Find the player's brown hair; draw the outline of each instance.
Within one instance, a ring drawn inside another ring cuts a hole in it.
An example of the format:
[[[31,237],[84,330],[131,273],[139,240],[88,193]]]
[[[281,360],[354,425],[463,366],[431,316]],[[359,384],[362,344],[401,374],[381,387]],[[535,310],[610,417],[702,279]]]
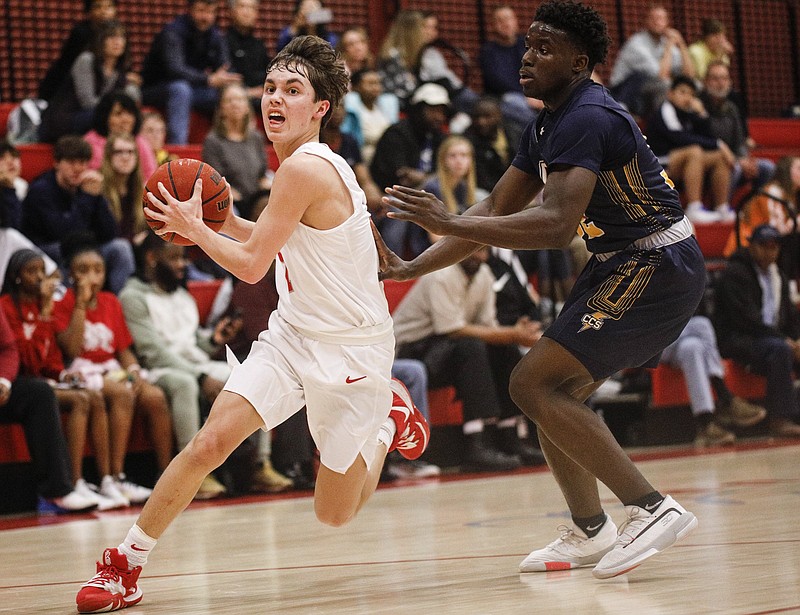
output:
[[[344,61],[328,42],[319,37],[311,35],[302,35],[294,38],[280,51],[268,66],[267,74],[276,69],[284,69],[301,74],[308,79],[315,92],[315,101],[326,100],[330,101],[330,108],[322,119],[321,128],[326,125],[333,109],[340,105],[348,90],[349,78]]]

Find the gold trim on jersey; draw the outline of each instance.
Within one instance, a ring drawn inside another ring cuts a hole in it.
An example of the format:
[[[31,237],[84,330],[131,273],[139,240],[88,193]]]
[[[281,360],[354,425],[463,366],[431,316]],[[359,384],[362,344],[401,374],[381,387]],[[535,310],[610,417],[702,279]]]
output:
[[[613,170],[600,172],[599,178],[609,197],[612,202],[622,207],[632,221],[639,220],[651,216],[661,209],[659,202],[650,194],[638,163],[638,155],[636,155],[621,169],[635,196],[640,202],[633,202],[628,194],[620,184]],[[645,209],[645,205],[654,209],[648,213]]]

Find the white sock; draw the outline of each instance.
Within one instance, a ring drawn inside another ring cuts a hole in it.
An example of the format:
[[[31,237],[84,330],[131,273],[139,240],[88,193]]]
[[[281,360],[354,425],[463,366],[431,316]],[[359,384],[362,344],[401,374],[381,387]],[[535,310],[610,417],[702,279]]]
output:
[[[725,202],[715,207],[716,211],[727,211],[731,209],[732,209],[729,204],[730,203]]]
[[[149,553],[155,547],[157,540],[146,534],[138,525],[134,524],[128,533],[123,543],[119,545],[118,550],[125,555],[128,561],[130,569],[146,564]]]
[[[395,436],[397,429],[395,422],[390,417],[380,426],[377,438],[379,442],[385,445],[388,450],[390,448]]]
[[[464,435],[470,435],[484,431],[484,424],[482,419],[474,419],[463,423],[462,428]]]
[[[689,203],[688,202],[686,209],[689,210],[704,209],[703,203],[700,201],[693,201]]]

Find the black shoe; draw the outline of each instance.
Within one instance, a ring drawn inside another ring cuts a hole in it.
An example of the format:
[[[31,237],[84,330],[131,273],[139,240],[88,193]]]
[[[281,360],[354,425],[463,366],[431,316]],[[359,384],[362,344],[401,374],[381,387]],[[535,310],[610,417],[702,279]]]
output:
[[[519,457],[523,466],[535,466],[547,464],[545,458],[542,452],[527,441],[519,438],[515,427],[503,428],[498,430],[498,441],[500,450],[506,454]]]
[[[482,432],[465,436],[467,444],[461,470],[476,472],[498,472],[514,470],[521,466],[521,459],[514,455],[508,455],[496,449],[489,447]]]
[[[280,474],[292,480],[293,485],[292,489],[297,490],[313,490],[315,487],[315,480],[312,474],[304,468],[304,462],[296,462],[285,468],[278,470]]]

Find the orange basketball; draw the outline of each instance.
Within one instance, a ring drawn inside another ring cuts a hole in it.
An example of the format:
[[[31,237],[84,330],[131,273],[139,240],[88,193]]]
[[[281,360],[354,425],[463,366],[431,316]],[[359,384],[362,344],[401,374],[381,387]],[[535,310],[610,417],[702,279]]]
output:
[[[162,164],[150,177],[145,184],[143,205],[156,209],[147,198],[147,193],[152,192],[158,199],[164,201],[157,184],[161,182],[172,196],[181,201],[188,200],[192,194],[195,182],[198,178],[202,179],[202,196],[203,220],[207,226],[216,232],[221,228],[229,213],[230,207],[230,189],[222,176],[209,164],[194,159],[182,158]],[[168,233],[160,237],[166,241],[185,246],[194,245],[191,241],[174,233]],[[162,227],[162,222],[150,218],[145,214],[145,218],[149,226],[155,231]]]

